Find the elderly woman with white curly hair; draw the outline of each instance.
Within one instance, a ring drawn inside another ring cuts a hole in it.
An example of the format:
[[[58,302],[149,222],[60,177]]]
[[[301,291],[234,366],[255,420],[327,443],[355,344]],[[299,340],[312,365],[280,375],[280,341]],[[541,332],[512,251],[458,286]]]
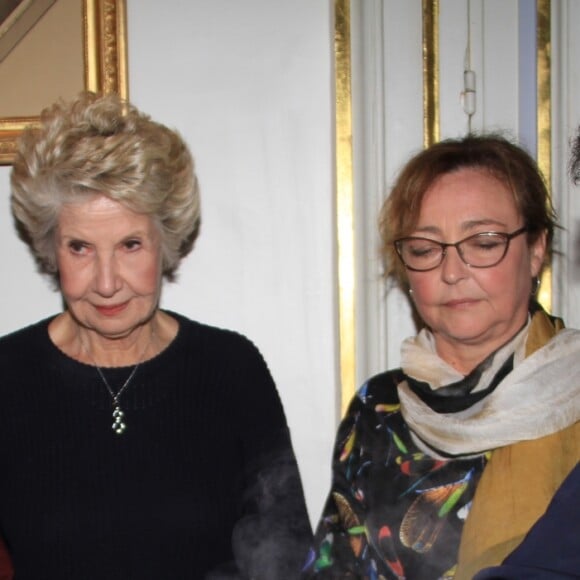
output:
[[[163,279],[172,280],[181,259],[192,249],[200,224],[199,194],[192,157],[180,136],[116,97],[84,93],[71,103],[57,103],[43,112],[40,126],[24,132],[12,173],[12,209],[20,236],[28,243],[41,272],[51,277],[63,297],[64,311],[0,339],[0,465],[0,535],[17,579],[60,579],[263,578],[293,578],[311,534],[299,475],[281,402],[265,362],[253,344],[237,333],[207,326],[159,307]],[[266,562],[275,547],[285,555]]]

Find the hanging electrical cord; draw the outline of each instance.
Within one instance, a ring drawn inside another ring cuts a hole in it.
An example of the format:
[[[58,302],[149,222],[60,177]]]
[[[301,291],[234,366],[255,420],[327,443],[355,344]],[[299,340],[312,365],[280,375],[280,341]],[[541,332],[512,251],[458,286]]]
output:
[[[467,43],[464,61],[464,86],[461,98],[463,109],[468,118],[468,132],[472,131],[471,123],[472,117],[476,111],[476,74],[471,68],[471,1],[467,0]]]

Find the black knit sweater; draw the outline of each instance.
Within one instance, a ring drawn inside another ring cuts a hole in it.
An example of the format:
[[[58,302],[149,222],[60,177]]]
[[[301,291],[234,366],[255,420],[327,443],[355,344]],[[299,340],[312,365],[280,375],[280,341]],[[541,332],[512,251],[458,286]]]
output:
[[[66,357],[48,338],[48,319],[0,339],[0,530],[12,558],[16,580],[165,580],[248,577],[286,580],[296,575],[311,537],[299,476],[282,407],[270,374],[259,352],[247,339],[235,333],[205,326],[170,312],[179,321],[179,333],[160,355],[142,364],[121,399],[128,429],[121,436],[113,432],[111,397],[94,367]],[[114,390],[121,386],[133,368],[103,369]]]

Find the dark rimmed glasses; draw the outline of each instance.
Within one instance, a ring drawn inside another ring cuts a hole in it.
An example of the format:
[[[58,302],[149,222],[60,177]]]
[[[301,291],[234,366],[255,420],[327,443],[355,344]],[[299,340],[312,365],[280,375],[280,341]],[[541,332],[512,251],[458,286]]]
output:
[[[447,253],[447,248],[455,247],[462,261],[468,266],[478,268],[488,268],[499,264],[507,254],[511,240],[527,231],[528,227],[523,227],[511,233],[493,232],[483,232],[472,235],[454,243],[443,243],[427,238],[411,236],[399,239],[394,242],[395,249],[402,262],[407,269],[420,272],[432,270],[441,265]]]

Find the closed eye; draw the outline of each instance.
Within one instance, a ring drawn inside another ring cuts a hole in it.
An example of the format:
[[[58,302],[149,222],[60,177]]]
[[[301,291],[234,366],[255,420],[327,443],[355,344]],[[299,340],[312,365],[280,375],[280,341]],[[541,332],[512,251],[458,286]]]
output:
[[[506,240],[500,236],[480,236],[468,240],[470,246],[475,249],[484,251],[487,250],[493,250],[503,246],[506,244]]]
[[[415,257],[428,257],[433,254],[441,251],[441,247],[435,243],[427,241],[413,240],[407,247],[409,254]]]
[[[428,256],[436,251],[437,249],[436,247],[432,247],[426,246],[424,247],[413,247],[409,250],[412,255],[416,257],[424,257]]]

